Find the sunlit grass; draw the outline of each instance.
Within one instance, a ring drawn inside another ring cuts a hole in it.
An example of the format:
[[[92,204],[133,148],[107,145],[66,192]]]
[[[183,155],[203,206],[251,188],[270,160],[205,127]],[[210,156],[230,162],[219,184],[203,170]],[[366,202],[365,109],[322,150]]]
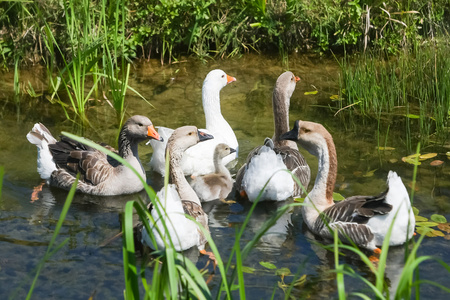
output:
[[[341,110],[339,114],[353,114],[385,120],[402,119],[405,125],[405,138],[410,149],[414,140],[426,144],[432,139],[437,142],[444,142],[448,136],[448,121],[450,105],[450,75],[448,71],[450,67],[450,47],[448,43],[443,42],[438,44],[426,44],[418,46],[413,49],[401,51],[396,57],[387,57],[381,53],[371,53],[365,54],[360,57],[346,57],[340,62],[341,70],[340,88],[342,99],[339,103]]]

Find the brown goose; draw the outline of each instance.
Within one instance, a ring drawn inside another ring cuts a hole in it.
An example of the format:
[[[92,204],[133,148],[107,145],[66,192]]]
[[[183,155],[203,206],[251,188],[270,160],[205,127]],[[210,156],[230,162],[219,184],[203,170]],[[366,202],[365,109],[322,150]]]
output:
[[[209,233],[208,220],[208,216],[203,210],[199,198],[187,181],[181,167],[181,162],[186,149],[199,143],[213,138],[211,135],[201,132],[194,126],[184,126],[175,130],[170,137],[167,144],[167,150],[169,154],[169,171],[170,175],[167,189],[163,187],[157,194],[156,200],[157,204],[149,207],[154,223],[152,229],[152,235],[155,237],[156,245],[154,245],[151,238],[143,227],[142,238],[143,242],[153,249],[165,249],[172,241],[174,248],[178,251],[183,251],[195,246],[199,249],[202,254],[206,254],[205,245],[207,241],[197,224],[186,217],[185,214],[191,216],[205,228]],[[159,230],[163,233],[163,237],[159,234]],[[165,223],[167,230],[166,232],[163,222]]]
[[[209,201],[217,199],[225,200],[231,191],[233,186],[233,180],[229,170],[224,165],[222,159],[230,154],[235,152],[236,150],[223,143],[217,145],[214,151],[214,157],[215,173],[195,177],[190,183],[192,187],[202,201]]]
[[[300,78],[295,76],[292,72],[285,72],[278,77],[275,86],[272,99],[275,131],[272,139],[266,138],[264,145],[254,149],[249,153],[246,163],[239,169],[236,179],[236,190],[243,196],[247,196],[252,203],[258,196],[263,187],[264,191],[259,201],[270,200],[281,201],[291,197],[297,197],[301,195],[303,191],[302,187],[295,183],[290,174],[281,170],[290,170],[298,179],[306,190],[310,180],[310,169],[306,161],[299,151],[297,145],[293,142],[280,139],[281,134],[289,130],[289,113],[290,99]],[[270,178],[270,181],[264,189],[264,186]]]
[[[341,238],[349,238],[358,245],[371,250],[378,250],[375,246],[381,246],[383,242],[391,224],[395,220],[391,234],[390,245],[401,245],[413,236],[415,220],[411,206],[408,193],[400,177],[393,171],[389,171],[387,183],[389,189],[377,196],[353,196],[334,204],[332,196],[337,174],[337,157],[334,143],[331,135],[321,124],[304,121],[296,121],[293,129],[283,134],[280,138],[296,141],[314,156],[318,157],[318,172],[314,186],[305,199],[302,211],[304,221],[312,232],[325,238],[334,238],[329,229],[338,230]]]
[[[109,157],[102,152],[77,142],[67,137],[61,137],[61,141],[57,141],[43,124],[37,123],[27,135],[27,139],[38,147],[38,171],[41,177],[50,185],[70,190],[78,172],[82,175],[78,183],[77,191],[84,193],[103,196],[135,193],[143,190],[143,185],[133,171]],[[138,156],[138,143],[150,139],[162,140],[149,119],[145,116],[135,115],[127,120],[121,130],[118,143],[119,147],[118,154],[136,169],[145,181],[146,175]],[[115,151],[111,146],[103,145],[111,150]],[[38,191],[33,195],[34,199]]]

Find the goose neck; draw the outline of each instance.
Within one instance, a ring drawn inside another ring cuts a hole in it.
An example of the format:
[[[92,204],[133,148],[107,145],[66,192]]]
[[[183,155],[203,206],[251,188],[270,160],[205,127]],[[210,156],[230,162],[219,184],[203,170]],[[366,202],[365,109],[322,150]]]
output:
[[[334,144],[332,141],[325,139],[318,149],[318,171],[313,189],[309,194],[308,197],[312,202],[322,210],[334,204],[333,199],[333,192],[336,180],[337,170],[337,159]]]
[[[169,148],[170,161],[169,162],[169,172],[170,176],[168,182],[175,185],[181,199],[182,200],[189,200],[195,202],[200,205],[201,204],[199,199],[195,192],[191,187],[187,181],[185,177],[184,173],[181,167],[181,163],[182,157],[184,151],[179,150],[175,149],[172,149],[173,151]]]
[[[119,135],[118,145],[119,147],[119,155],[125,159],[127,159],[133,156],[137,158],[139,157],[138,154],[138,143],[135,142],[127,137],[126,131],[122,129]]]
[[[272,103],[273,107],[274,123],[274,127],[275,129],[273,138],[274,142],[280,142],[280,136],[284,133],[290,130],[289,125],[289,99],[288,95],[284,92],[280,91],[276,88],[273,93]]]
[[[215,152],[214,155],[214,156],[215,174],[224,174],[228,176],[229,177],[231,176],[228,170],[224,165],[223,163],[223,159],[220,156],[220,154]]]
[[[212,88],[206,87],[204,84],[202,91],[202,102],[205,115],[206,123],[206,127],[209,131],[213,127],[218,123],[225,121],[221,113],[220,100],[220,90]]]

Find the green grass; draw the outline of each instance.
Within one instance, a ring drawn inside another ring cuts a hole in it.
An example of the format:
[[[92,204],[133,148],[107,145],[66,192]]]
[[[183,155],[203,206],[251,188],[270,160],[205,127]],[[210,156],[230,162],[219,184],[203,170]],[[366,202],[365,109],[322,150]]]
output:
[[[341,69],[340,88],[342,101],[339,102],[340,115],[362,116],[379,120],[402,121],[405,127],[405,139],[410,152],[412,143],[419,142],[424,145],[430,142],[443,143],[448,137],[448,124],[450,104],[450,75],[448,71],[450,67],[450,43],[443,41],[436,43],[430,43],[419,45],[413,49],[400,52],[397,56],[393,57],[377,53],[370,53],[357,57],[346,56],[340,63]]]
[[[250,51],[279,54],[287,64],[290,53],[311,49],[315,52],[325,52],[331,49],[339,51],[348,50],[380,49],[395,55],[412,41],[436,38],[449,32],[449,13],[448,0],[386,1],[379,3],[355,1],[316,0],[302,1],[288,0],[282,1],[248,0],[234,1],[212,0],[160,0],[108,1],[103,17],[100,8],[104,0],[35,1],[13,0],[4,2],[0,9],[0,27],[4,28],[4,34],[0,44],[0,58],[10,63],[19,51],[22,61],[58,60],[75,55],[72,48],[80,46],[69,38],[81,32],[85,40],[105,32],[100,20],[106,16],[108,28],[120,25],[124,48],[118,54],[129,59],[151,55],[160,59],[162,63],[176,61],[185,55],[193,54],[202,60],[213,56],[222,58],[242,54]],[[63,53],[62,57],[51,57],[51,52],[41,48],[40,29],[49,24]],[[71,19],[72,7],[79,19]],[[83,21],[86,26],[76,27],[78,20]],[[71,18],[70,22],[61,22],[67,15]],[[36,10],[42,13],[35,14]]]

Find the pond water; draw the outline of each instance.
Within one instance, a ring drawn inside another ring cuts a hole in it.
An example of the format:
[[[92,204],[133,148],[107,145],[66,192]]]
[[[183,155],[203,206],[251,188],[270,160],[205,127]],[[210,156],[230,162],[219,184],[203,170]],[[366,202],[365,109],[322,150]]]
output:
[[[42,98],[21,97],[16,103],[13,96],[13,73],[0,74],[0,164],[6,169],[0,206],[0,295],[16,298],[24,298],[32,281],[35,268],[45,253],[68,192],[45,186],[38,200],[32,203],[30,198],[33,188],[41,182],[36,169],[36,147],[28,142],[25,136],[36,122],[43,122],[56,137],[62,131],[79,132],[75,125],[66,119],[61,107]],[[222,113],[236,133],[240,146],[239,160],[232,173],[236,172],[243,163],[249,151],[273,134],[273,120],[271,104],[272,90],[278,76],[284,71],[278,59],[261,56],[247,55],[239,59],[204,63],[189,61],[162,67],[157,61],[135,63],[129,84],[150,101],[154,108],[129,92],[126,101],[126,115],[141,114],[149,116],[154,124],[174,128],[184,125],[205,126],[201,101],[201,88],[204,77],[211,69],[220,68],[237,79],[221,91]],[[316,57],[301,56],[290,58],[290,69],[301,78],[291,99],[290,118],[291,127],[296,118],[323,123],[334,137],[339,161],[337,184],[335,191],[347,196],[359,194],[377,194],[384,189],[388,170],[396,170],[410,191],[414,166],[402,162],[401,158],[409,154],[404,143],[405,124],[403,119],[394,117],[381,124],[381,144],[394,148],[389,151],[377,151],[377,122],[361,120],[351,124],[334,115],[336,111],[330,96],[338,94],[339,70],[336,61]],[[86,299],[93,294],[95,299],[123,298],[124,286],[121,239],[100,248],[101,243],[120,232],[120,216],[127,200],[136,199],[137,195],[114,197],[98,197],[76,194],[57,242],[69,237],[69,242],[47,262],[37,282],[34,295],[38,299]],[[333,254],[316,245],[313,236],[304,228],[300,209],[297,208],[282,217],[268,235],[263,238],[244,263],[246,267],[255,268],[254,272],[245,274],[246,293],[249,299],[269,299],[274,292],[274,299],[281,299],[285,293],[278,286],[281,278],[258,263],[272,262],[277,268],[288,267],[293,274],[306,275],[305,283],[291,291],[295,297],[317,299],[337,298],[336,277],[330,270],[334,269]],[[422,152],[436,152],[444,164],[435,168],[425,161],[418,169],[414,206],[420,210],[420,215],[427,217],[435,213],[442,214],[450,221],[450,173],[445,146],[425,148]],[[251,203],[224,204],[219,201],[204,205],[209,215],[211,233],[224,259],[227,259],[234,242],[235,230],[243,223]],[[83,134],[95,141],[103,141],[113,145],[117,132],[115,113],[105,101],[93,101],[87,114],[92,126],[85,128]],[[425,238],[419,250],[419,255],[433,255],[450,265],[450,241],[443,237]],[[276,210],[276,204],[269,203],[258,206],[242,239],[243,243],[249,241],[262,224]],[[420,277],[448,286],[448,272],[434,261],[425,261],[420,268]],[[389,250],[387,281],[394,287],[400,271],[403,252],[402,247]],[[45,73],[40,67],[21,71],[20,79],[24,87],[29,81],[36,91],[45,89]],[[163,184],[161,177],[151,171],[148,164],[153,149],[143,144],[140,148],[140,156],[146,170],[149,184],[157,191]],[[374,281],[374,275],[356,258],[348,256],[340,259],[368,279]],[[448,294],[433,286],[424,284],[420,289],[422,297],[427,298],[432,294],[434,299],[448,299]],[[346,277],[347,292],[359,291],[373,296],[365,285],[359,280]],[[314,177],[317,171],[317,159],[300,149],[309,163]],[[217,275],[210,283],[214,295],[220,279]],[[206,257],[195,257],[200,268],[207,263]],[[316,90],[317,94],[305,96],[305,92]],[[292,277],[286,276],[283,281],[290,284]],[[386,129],[389,124],[389,134],[385,140]]]

